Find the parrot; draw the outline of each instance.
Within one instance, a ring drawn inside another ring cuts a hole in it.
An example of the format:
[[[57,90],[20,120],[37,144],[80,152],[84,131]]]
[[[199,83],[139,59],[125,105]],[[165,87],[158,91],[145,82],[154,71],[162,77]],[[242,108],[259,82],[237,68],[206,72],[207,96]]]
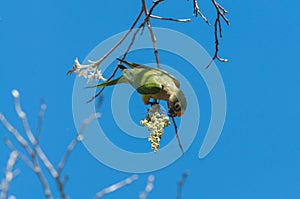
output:
[[[156,100],[162,100],[167,102],[168,108],[168,116],[173,117],[178,117],[182,116],[185,112],[187,106],[187,102],[184,94],[180,88],[180,82],[173,76],[164,70],[130,62],[124,60],[118,59],[121,63],[125,63],[129,68],[129,69],[120,63],[118,66],[123,74],[120,77],[113,80],[106,81],[106,82],[91,86],[88,88],[98,88],[102,87],[111,86],[122,83],[129,84],[141,95],[143,103],[146,105],[152,105],[158,101]],[[151,103],[150,99],[155,100]]]

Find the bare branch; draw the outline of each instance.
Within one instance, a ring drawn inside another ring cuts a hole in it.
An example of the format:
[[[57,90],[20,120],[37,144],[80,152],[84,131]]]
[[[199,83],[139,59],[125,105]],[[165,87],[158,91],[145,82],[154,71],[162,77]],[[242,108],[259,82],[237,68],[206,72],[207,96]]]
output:
[[[7,121],[3,114],[0,113],[0,120],[1,122],[4,126],[15,138],[19,143],[25,150],[30,156],[33,152],[33,151],[30,147],[27,142],[15,128]]]
[[[158,2],[154,3],[150,9],[150,11],[147,16],[146,16],[144,20],[135,31],[133,35],[130,43],[128,47],[125,52],[120,61],[120,64],[124,61],[131,48],[133,45],[137,35],[142,28],[144,28],[145,24],[149,21],[149,19],[151,16],[154,9],[158,4],[159,3],[163,1],[156,1]],[[142,8],[142,12],[143,10],[145,8]],[[143,6],[141,7],[144,7],[144,3]]]
[[[8,122],[4,116],[0,113],[0,120],[7,130],[12,133],[12,134],[25,150],[31,158],[33,162],[33,170],[38,177],[43,187],[44,193],[47,199],[53,199],[53,197],[51,195],[50,189],[49,188],[48,183],[42,172],[36,157],[35,154],[30,147],[27,142],[12,125]]]
[[[162,17],[154,15],[150,15],[150,18],[152,18],[160,20],[164,20],[176,22],[180,22],[184,23],[189,22],[192,20],[188,18],[189,19],[178,19],[170,18]]]
[[[37,159],[35,151],[31,149],[27,142],[13,126],[8,122],[4,116],[0,113],[0,120],[2,123],[6,128],[16,139],[21,145],[25,150],[30,157],[31,157],[33,166],[33,170],[38,177],[43,187],[44,193],[46,198],[49,199],[53,199],[48,183],[42,172]],[[15,99],[15,107],[20,118],[21,117],[22,117],[26,119],[26,115],[25,114],[21,109],[19,102],[19,92],[16,90],[12,90],[12,94]],[[23,126],[26,128],[28,127]]]
[[[27,166],[33,170],[34,170],[34,165],[32,163],[26,156],[16,149],[16,148],[11,142],[9,139],[5,138],[4,141],[5,145],[12,151],[16,151],[18,154],[18,158],[22,160]]]
[[[173,116],[172,118],[171,116],[173,124],[175,130],[176,136],[178,143],[179,146],[183,156],[184,152],[181,142],[180,141],[180,139],[178,134],[178,130],[177,125]]]
[[[182,191],[183,184],[184,184],[187,177],[190,173],[189,171],[185,171],[182,175],[182,176],[179,182],[178,181],[178,186],[177,199],[181,199]]]
[[[153,3],[152,8],[151,6],[149,13],[146,7],[146,5],[145,0],[142,0],[143,10],[146,16],[147,20],[147,26],[152,40],[154,52],[156,60],[157,66],[159,68],[161,68],[158,54],[156,38],[152,28],[151,25],[149,18],[152,13],[154,9],[159,3],[163,1],[164,0],[158,0],[154,2]]]
[[[215,53],[213,57],[206,67],[206,70],[212,64],[215,59],[219,60],[221,62],[226,62],[229,60],[219,57],[218,53],[219,51],[219,37],[222,38],[222,33],[221,18],[224,20],[227,25],[230,25],[229,21],[226,17],[225,14],[229,13],[218,3],[214,0],[212,0],[213,5],[214,5],[217,12],[217,15],[214,24],[214,29],[215,47]]]
[[[35,172],[43,186],[45,195],[47,199],[53,199],[48,184],[47,179],[45,178],[38,161],[37,157],[39,157],[54,179],[57,183],[58,189],[62,199],[66,199],[68,198],[64,190],[64,186],[67,180],[67,176],[61,181],[61,173],[66,163],[69,156],[76,145],[78,141],[82,140],[83,136],[83,132],[88,124],[94,119],[99,117],[99,114],[92,114],[92,116],[84,121],[78,135],[71,143],[65,155],[61,161],[59,165],[57,170],[53,167],[51,162],[48,159],[40,147],[36,138],[32,133],[27,120],[26,115],[22,110],[19,99],[20,96],[18,90],[13,90],[12,93],[15,100],[15,108],[18,115],[22,120],[25,131],[28,138],[33,147],[32,150],[27,142],[11,124],[6,120],[4,116],[0,113],[0,120],[8,130],[12,134],[25,150],[30,157],[31,157],[31,161],[24,155],[15,148],[11,142],[7,138],[4,143],[12,150],[18,152],[19,156],[25,163],[25,164]],[[41,106],[40,116],[44,114],[44,111],[47,105],[43,104]]]
[[[143,26],[144,28],[144,23],[143,23],[138,27],[140,28],[137,28],[133,35],[130,43],[128,47],[125,52],[120,61],[120,64],[124,61],[126,57],[134,43],[135,40],[138,33],[141,29]]]
[[[155,175],[150,175],[148,178],[147,184],[144,191],[139,195],[139,199],[146,199],[147,197],[151,192],[153,190],[155,177],[153,176]]]
[[[78,134],[72,141],[69,145],[65,154],[59,163],[57,170],[57,176],[55,179],[58,186],[59,192],[61,193],[61,197],[64,199],[67,199],[67,197],[64,192],[64,186],[68,178],[68,176],[66,176],[62,182],[61,177],[61,173],[64,168],[67,161],[70,155],[77,144],[78,142],[82,141],[85,128],[95,119],[99,118],[100,116],[100,114],[98,113],[94,113],[96,114],[93,114],[88,118],[84,121],[78,133]]]
[[[139,14],[130,28],[124,36],[118,41],[116,45],[109,50],[105,55],[98,60],[90,64],[86,65],[82,65],[78,63],[75,62],[75,63],[72,68],[72,69],[67,72],[67,74],[71,74],[78,69],[92,67],[97,67],[98,70],[99,65],[112,53],[121,45],[132,31],[136,25],[142,15],[143,11],[141,10]],[[109,81],[110,79],[106,80]]]
[[[120,44],[122,44],[124,41],[132,31],[136,25],[142,15],[143,11],[143,10],[142,8],[138,16],[135,20],[134,22],[128,31],[124,36],[118,43],[119,45],[116,45],[115,46],[115,50]],[[88,103],[92,101],[97,97],[104,91],[105,87],[102,87],[96,94],[95,96],[94,96],[89,100],[86,102]],[[106,82],[110,81],[115,75],[118,70],[118,65],[114,70],[110,77],[108,78]],[[72,71],[76,70],[76,66],[74,70],[74,65]],[[101,58],[97,61],[99,62],[102,58]],[[68,74],[70,72],[69,70]]]
[[[104,189],[97,193],[94,197],[94,199],[98,199],[103,197],[105,195],[113,192],[125,186],[130,184],[134,181],[138,179],[138,176],[136,175],[132,175],[131,177],[127,178],[124,180],[119,182]]]
[[[227,12],[228,11],[223,8],[225,7],[222,7],[218,2],[217,4],[216,0],[212,0],[212,2],[216,9],[219,16],[221,16],[228,26],[229,24],[230,26],[230,23],[228,19],[226,18],[225,14],[229,13]]]
[[[194,14],[197,18],[199,14],[203,20],[209,25],[210,25],[209,21],[207,19],[202,13],[200,10],[200,8],[199,8],[197,0],[193,0],[194,10]]]
[[[60,175],[70,155],[77,144],[79,142],[83,140],[83,134],[86,127],[94,120],[100,117],[100,114],[98,113],[94,113],[88,118],[84,121],[78,133],[78,134],[72,141],[69,145],[65,154],[61,160],[58,166],[57,171],[58,175]]]
[[[139,19],[140,19],[142,13],[146,11],[147,14],[143,22],[135,31],[132,38],[130,43],[127,49],[121,59],[120,63],[125,60],[126,57],[134,43],[134,42],[139,31],[143,28],[144,28],[145,24],[149,22],[149,19],[154,9],[159,3],[163,1],[164,0],[160,0],[155,2],[154,2],[149,12],[147,10],[144,3],[143,5],[142,3],[142,8],[139,14],[134,23],[130,28],[130,31],[129,29],[128,34],[131,33]],[[152,41],[154,46],[154,53],[156,57],[156,61],[159,69],[159,67],[160,67],[156,42],[156,40],[153,32],[153,30],[151,34],[152,27],[151,29],[151,24],[150,23],[150,29],[149,29]],[[101,95],[101,94],[105,89],[107,87],[102,87],[96,94],[95,96],[94,96],[89,100],[86,102],[88,103],[92,101],[97,97]],[[107,80],[108,81],[112,79],[115,75],[118,70],[118,66],[116,66],[113,72]],[[124,40],[126,39],[125,37]],[[149,28],[149,24],[148,27]]]
[[[45,111],[47,107],[43,99],[42,98],[40,106],[40,110],[38,120],[38,124],[37,128],[36,135],[37,142],[39,142],[41,132],[43,123],[44,115]]]
[[[5,173],[5,178],[2,180],[0,189],[2,190],[0,194],[0,199],[6,199],[8,195],[9,187],[10,182],[11,182],[16,175],[14,171],[13,170],[15,164],[18,157],[18,153],[16,151],[12,151],[10,154],[9,159],[8,159],[6,168]]]
[[[19,99],[19,94],[17,90],[14,90],[12,91],[15,102],[15,109],[17,113],[21,120],[22,120],[26,135],[33,146],[34,152],[36,154],[37,154],[45,166],[49,171],[54,178],[55,178],[58,176],[57,172],[52,164],[42,150],[38,144],[38,143],[29,126],[29,125],[25,112],[22,111],[21,105]]]

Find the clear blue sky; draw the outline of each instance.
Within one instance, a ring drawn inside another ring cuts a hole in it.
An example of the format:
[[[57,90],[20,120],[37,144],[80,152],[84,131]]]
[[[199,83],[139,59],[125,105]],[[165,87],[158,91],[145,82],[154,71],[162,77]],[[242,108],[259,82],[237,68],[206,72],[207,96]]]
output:
[[[300,71],[298,64],[300,26],[298,10],[300,3],[276,0],[272,1],[260,1],[232,1],[220,2],[230,13],[231,27],[224,27],[224,37],[221,41],[220,55],[230,59],[229,63],[217,63],[223,78],[227,94],[227,113],[226,122],[220,139],[211,153],[203,160],[198,159],[198,151],[209,123],[209,108],[205,107],[205,102],[209,106],[208,95],[203,82],[199,79],[199,90],[203,89],[204,103],[201,109],[201,125],[195,140],[184,156],[171,165],[161,170],[153,172],[156,178],[155,187],[149,198],[176,198],[177,182],[184,170],[190,170],[191,174],[184,185],[183,198],[204,198],[208,199],[231,198],[235,199],[244,198],[300,198],[300,137],[299,133],[300,95],[299,81]],[[91,50],[103,40],[128,28],[139,12],[141,2],[117,1],[47,1],[29,0],[25,1],[0,1],[0,58],[1,62],[0,85],[0,111],[22,132],[22,126],[14,111],[11,90],[17,88],[21,94],[22,105],[28,116],[32,129],[36,129],[40,98],[46,99],[47,106],[42,135],[41,144],[51,160],[57,164],[70,140],[76,135],[72,113],[72,90],[75,77],[65,75],[73,63],[74,58],[84,59]],[[66,188],[71,198],[90,198],[99,190],[131,175],[126,173],[114,170],[102,164],[91,155],[80,143],[72,154],[65,171],[71,176]],[[178,0],[161,2],[155,14],[165,16],[182,18],[191,17],[193,21],[187,25],[169,22],[153,21],[153,26],[170,28],[181,32],[191,37],[201,44],[212,55],[214,48],[212,27],[207,27],[203,21],[192,16],[192,1]],[[11,193],[20,198],[41,198],[43,194],[37,178],[21,161],[16,166],[22,171],[12,184]],[[137,198],[139,191],[143,190],[148,174],[141,174],[137,182],[107,196],[106,198]],[[148,149],[141,142],[133,140],[116,129],[109,136],[116,144],[136,152]],[[0,171],[3,173],[9,151],[0,141]],[[203,5],[203,11],[211,22],[216,14],[207,0]],[[145,58],[131,53],[130,58],[134,62],[154,61],[150,50]],[[109,112],[107,104],[110,100],[109,89],[100,110],[104,115]],[[140,104],[141,109],[135,109],[134,114],[136,121],[144,117],[145,108]],[[0,124],[0,136],[1,140],[9,134]],[[51,189],[56,190],[55,184],[51,182]],[[168,60],[167,64],[172,64],[175,60]],[[167,61],[168,54],[162,55]],[[167,140],[173,136],[165,136]],[[142,103],[137,98],[136,103]]]

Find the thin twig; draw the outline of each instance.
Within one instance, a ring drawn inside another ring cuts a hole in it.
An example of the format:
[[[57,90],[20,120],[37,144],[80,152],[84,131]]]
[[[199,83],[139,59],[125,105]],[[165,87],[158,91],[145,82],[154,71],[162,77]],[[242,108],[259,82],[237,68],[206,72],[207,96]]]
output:
[[[0,194],[0,199],[6,199],[8,195],[9,187],[10,183],[16,175],[13,169],[18,157],[18,153],[16,151],[12,151],[10,154],[9,159],[8,159],[6,168],[5,173],[5,177],[1,183],[1,190],[2,190]]]
[[[184,23],[189,22],[192,20],[188,18],[189,19],[178,19],[170,18],[162,17],[154,15],[150,15],[150,18],[152,18],[160,20],[164,20],[176,22],[180,22]]]
[[[215,1],[217,0],[212,0],[212,2],[217,12],[217,15],[214,24],[214,29],[215,47],[215,52],[213,57],[206,67],[205,66],[206,70],[212,64],[215,59],[219,60],[221,62],[226,62],[229,60],[227,59],[226,59],[219,57],[218,52],[219,54],[219,37],[222,38],[222,34],[221,17],[229,27],[230,24],[229,21],[226,17],[225,14],[229,13],[220,5],[220,4]]]
[[[25,150],[30,157],[31,157],[33,165],[33,170],[38,177],[43,187],[44,192],[45,196],[47,199],[51,199],[53,198],[51,194],[51,193],[47,180],[41,170],[41,168],[37,159],[36,154],[31,148],[27,142],[15,128],[8,122],[4,116],[0,112],[0,120],[7,130],[12,134]],[[25,113],[21,110],[20,104],[19,106],[18,104],[14,106],[16,106],[17,112],[19,112],[19,117],[25,117]],[[12,94],[15,99],[20,97],[19,96],[19,92],[17,90],[13,90],[12,93]],[[18,98],[14,103],[19,103],[18,100],[19,102]]]
[[[151,16],[154,9],[158,4],[159,3],[163,1],[159,1],[159,2],[154,3],[150,9],[150,11],[147,16],[146,16],[144,20],[135,31],[133,35],[130,43],[128,47],[122,57],[120,61],[120,64],[124,61],[126,57],[133,45],[137,35],[142,28],[144,28],[145,24],[149,21],[149,19]],[[142,11],[144,6],[144,4],[142,7]]]
[[[93,67],[97,67],[98,70],[99,65],[112,53],[122,44],[131,32],[136,25],[142,15],[143,11],[141,10],[139,14],[130,28],[122,38],[102,57],[98,60],[90,64],[86,65],[79,65],[76,63],[76,59],[75,58],[75,63],[72,68],[72,69],[67,72],[67,74],[72,74],[75,70],[84,68]],[[107,81],[111,80],[110,79],[109,77]]]
[[[178,183],[177,199],[181,199],[182,193],[182,189],[184,182],[185,184],[186,179],[190,173],[189,171],[185,171],[182,175],[182,176],[179,182]]]
[[[23,148],[24,148],[26,152],[30,155],[33,153],[32,149],[30,147],[27,142],[23,137],[6,119],[2,113],[0,113],[0,120],[1,122],[8,131],[12,134],[22,147]]]
[[[125,41],[125,40],[132,31],[141,17],[143,12],[143,10],[142,8],[139,14],[132,25],[131,26],[129,30],[127,32],[121,39],[110,51],[114,52],[111,50],[114,49],[114,50]],[[89,100],[86,102],[88,103],[92,101],[97,97],[104,91],[105,87],[102,87],[96,94],[95,96],[94,96]],[[115,75],[118,70],[118,66],[117,68],[116,66],[113,72],[110,76],[106,81],[107,82],[111,80]],[[71,73],[70,72],[69,70],[68,74],[70,74],[75,70],[76,70],[76,66],[74,69],[74,65]],[[102,59],[103,59],[103,57],[99,59],[98,62]]]
[[[61,160],[58,165],[57,171],[58,177],[57,175],[56,181],[58,186],[59,192],[60,192],[63,199],[67,198],[65,194],[64,193],[64,186],[68,178],[66,175],[63,181],[61,179],[61,174],[70,155],[75,147],[78,143],[79,142],[83,140],[83,134],[86,127],[94,120],[100,117],[100,115],[99,113],[95,113],[85,120],[84,121],[79,131],[77,136],[73,139],[69,145],[65,154]]]
[[[141,193],[140,192],[139,199],[146,199],[147,197],[151,192],[153,190],[155,177],[153,176],[155,175],[151,175],[148,177],[147,184],[144,191]]]
[[[97,193],[94,197],[94,199],[98,199],[103,197],[105,195],[113,192],[125,186],[130,184],[134,181],[138,179],[138,176],[136,175],[132,175],[131,177],[127,178],[124,180],[119,182],[104,189]]]
[[[171,116],[173,124],[175,130],[176,136],[178,143],[179,146],[182,153],[182,155],[184,155],[184,151],[181,143],[180,140],[178,133],[178,130],[177,125],[173,116],[172,118]]]
[[[197,0],[193,0],[194,14],[197,18],[199,14],[203,20],[209,25],[210,25],[209,21],[207,19],[202,13],[200,10],[200,8],[199,8]]]
[[[40,110],[38,118],[38,124],[37,126],[36,137],[38,143],[40,139],[40,136],[42,128],[44,116],[45,111],[47,107],[45,103],[44,99],[41,99]]]
[[[156,60],[157,66],[159,68],[161,68],[158,54],[156,38],[152,28],[151,25],[151,23],[149,19],[147,21],[147,26],[152,40],[154,52]],[[148,11],[146,7],[146,5],[145,0],[142,0],[143,9],[146,16],[146,17],[150,18],[149,17],[153,11],[156,6],[161,2],[164,0],[158,0],[154,2],[153,1],[153,6],[151,8],[149,12]]]
[[[55,180],[58,186],[58,189],[62,199],[66,199],[68,198],[64,191],[64,186],[67,179],[67,175],[62,181],[61,178],[61,172],[65,165],[70,154],[74,148],[78,141],[82,140],[82,134],[87,125],[94,119],[99,117],[99,114],[94,114],[89,118],[84,121],[82,126],[76,139],[72,141],[65,155],[59,165],[57,170],[54,168],[38,144],[37,140],[32,133],[27,120],[26,115],[22,110],[19,98],[19,93],[17,90],[13,90],[12,93],[15,100],[15,108],[18,115],[22,120],[25,131],[28,138],[30,142],[33,146],[32,150],[27,142],[11,124],[6,120],[4,116],[0,113],[0,120],[3,124],[12,134],[22,146],[31,158],[32,162],[28,160],[26,156],[19,152],[19,156],[25,163],[28,166],[36,173],[40,181],[43,186],[45,195],[47,199],[52,199],[53,197],[51,195],[47,180],[44,176],[40,167],[37,157],[41,157],[40,158]],[[10,141],[6,138],[5,142],[8,147],[12,150],[16,149]],[[46,107],[44,103],[40,110],[44,111]]]
[[[82,141],[83,137],[83,134],[86,127],[94,120],[100,117],[100,114],[98,113],[94,113],[88,118],[84,121],[79,131],[77,136],[73,139],[69,145],[65,154],[59,163],[57,170],[58,175],[60,175],[63,169],[64,168],[67,161],[74,148],[77,144],[78,142]]]
[[[4,141],[5,145],[12,151],[16,151],[18,154],[18,158],[22,160],[27,166],[33,170],[34,170],[34,165],[32,163],[26,156],[16,149],[16,148],[11,142],[9,139],[5,138]]]
[[[30,147],[27,142],[12,125],[8,122],[4,116],[0,113],[0,120],[7,130],[12,134],[25,150],[27,153],[31,158],[33,162],[34,169],[33,170],[38,177],[43,187],[44,193],[47,199],[53,199],[53,198],[51,194],[50,189],[48,185],[48,183],[46,179],[41,171],[41,169],[37,160],[35,154]]]
[[[15,102],[15,109],[17,114],[21,120],[22,120],[25,132],[29,140],[33,146],[34,152],[35,153],[37,154],[42,161],[45,166],[49,171],[54,178],[57,177],[57,172],[54,167],[38,144],[38,143],[29,126],[29,125],[25,112],[22,111],[21,105],[19,99],[19,94],[17,90],[15,90],[13,91],[13,95]]]
[[[216,0],[212,0],[212,2],[216,9],[218,13],[223,19],[227,25],[230,25],[230,23],[226,16],[224,15],[228,13],[228,11],[223,8],[225,7],[222,7],[219,3],[218,4]]]
[[[133,45],[135,40],[138,33],[141,29],[143,26],[144,28],[144,23],[142,23],[136,30],[133,35],[130,43],[122,57],[120,61],[120,64],[124,61],[126,57]]]

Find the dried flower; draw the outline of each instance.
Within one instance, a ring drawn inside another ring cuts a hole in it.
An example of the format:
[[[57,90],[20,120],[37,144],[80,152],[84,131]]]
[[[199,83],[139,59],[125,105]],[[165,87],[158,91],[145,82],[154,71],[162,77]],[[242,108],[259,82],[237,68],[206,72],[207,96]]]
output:
[[[96,62],[94,62],[88,61],[92,63],[91,64],[85,65],[80,64],[77,58],[76,58],[74,62],[76,63],[73,66],[72,70],[71,70],[67,73],[70,74],[75,71],[76,75],[80,76],[79,77],[83,76],[87,81],[88,83],[92,81],[96,81],[100,80],[105,81],[107,80],[102,76],[101,70],[98,69]]]
[[[88,68],[87,71],[88,69],[89,73],[87,77],[89,83],[90,82],[95,80],[99,80],[106,81],[106,80],[102,75],[101,70],[98,70],[94,68],[95,69]]]

